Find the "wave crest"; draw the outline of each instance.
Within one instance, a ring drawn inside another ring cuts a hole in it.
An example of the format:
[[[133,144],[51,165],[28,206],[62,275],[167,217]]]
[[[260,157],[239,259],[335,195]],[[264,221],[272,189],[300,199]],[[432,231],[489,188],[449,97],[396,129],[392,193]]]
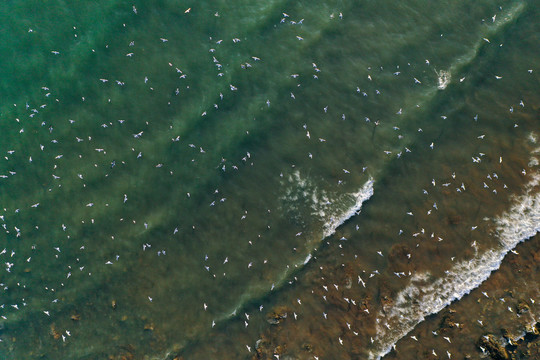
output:
[[[494,220],[496,227],[496,235],[501,243],[498,248],[489,250],[469,260],[462,261],[446,272],[446,276],[433,281],[429,281],[429,274],[415,274],[406,288],[399,292],[393,305],[387,307],[378,314],[376,329],[377,333],[376,348],[368,354],[370,359],[379,359],[388,353],[396,342],[409,332],[428,315],[437,313],[454,301],[458,300],[476,288],[489,277],[491,273],[499,268],[506,254],[520,243],[536,235],[540,230],[540,193],[538,189],[540,182],[540,174],[537,173],[527,185],[524,194],[516,198],[510,209],[505,213]]]

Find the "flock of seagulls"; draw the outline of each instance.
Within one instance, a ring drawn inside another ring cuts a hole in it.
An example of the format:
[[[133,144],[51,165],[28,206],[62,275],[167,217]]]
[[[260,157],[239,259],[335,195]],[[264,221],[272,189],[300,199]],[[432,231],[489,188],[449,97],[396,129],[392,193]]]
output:
[[[24,166],[38,166],[37,158],[53,163],[48,169],[52,181],[44,191],[55,194],[64,191],[68,194],[78,191],[85,191],[90,184],[97,179],[96,172],[103,178],[107,178],[113,171],[130,163],[146,161],[147,153],[151,148],[144,145],[152,136],[150,121],[144,123],[144,129],[131,127],[131,120],[119,119],[104,122],[98,126],[104,130],[121,129],[127,134],[125,143],[130,144],[129,159],[109,159],[109,155],[115,151],[95,142],[94,135],[80,133],[68,139],[62,127],[77,129],[80,120],[69,119],[63,124],[48,119],[52,114],[46,114],[41,120],[40,126],[43,130],[36,138],[39,143],[19,147],[15,150],[8,150],[4,156],[5,164],[0,179],[8,184],[10,179],[19,175],[18,164],[13,165],[13,159],[19,160],[20,155],[26,160]],[[446,236],[429,230],[429,224],[420,224],[431,216],[447,212],[440,195],[450,193],[456,196],[463,196],[474,191],[476,197],[501,196],[513,189],[506,182],[506,174],[496,169],[505,166],[502,153],[493,154],[483,150],[468,155],[467,162],[484,173],[480,176],[469,177],[466,171],[461,177],[459,171],[433,177],[422,184],[417,184],[425,203],[404,211],[404,229],[399,229],[396,239],[408,238],[414,249],[422,248],[429,241],[440,243],[446,240]],[[363,297],[377,287],[382,278],[389,274],[384,268],[357,271],[350,283],[341,283],[330,274],[325,274],[325,266],[318,266],[323,275],[318,279],[321,283],[317,290],[290,300],[294,303],[294,309],[286,322],[304,321],[310,311],[303,312],[302,308],[315,302],[318,313],[315,321],[328,322],[348,319],[341,325],[345,332],[338,335],[335,343],[346,348],[355,338],[369,346],[376,344],[381,340],[367,334],[358,318],[365,317],[366,323],[375,321],[377,308]],[[404,104],[392,110],[395,117],[390,120],[362,116],[359,126],[390,127],[393,132],[387,148],[376,150],[382,164],[387,160],[406,162],[408,157],[424,151],[427,157],[449,148],[437,138],[424,139],[431,132],[420,127],[411,128],[406,119],[410,112],[424,105],[415,104],[411,107]],[[32,211],[46,212],[47,198],[42,198],[35,192],[36,197],[19,208],[4,208],[0,219],[6,236],[24,241],[28,232],[39,231],[39,225],[33,225],[33,230],[28,224],[18,225],[15,215],[21,211],[28,215]],[[26,140],[28,129],[34,130],[35,125],[30,125],[29,120],[35,121],[51,107],[62,101],[56,97],[54,86],[42,86],[43,104],[36,105],[26,102],[23,109],[14,105],[20,115],[15,120],[20,128],[17,133]],[[44,243],[32,244],[30,250],[19,250],[5,242],[6,246],[0,253],[0,259],[5,266],[6,276],[40,256],[38,249],[49,245]],[[332,146],[334,140],[323,134],[316,125],[306,122],[297,136],[310,145],[306,157],[315,164],[320,147]],[[77,258],[76,264],[68,264],[58,285],[44,287],[45,291],[55,297],[50,303],[51,308],[40,310],[48,319],[54,314],[52,307],[60,301],[55,295],[77,271],[92,276],[92,269],[99,271],[96,264],[80,265]],[[384,98],[384,86],[380,86],[377,72],[387,71],[380,67],[367,67],[366,84],[360,84],[350,91],[362,101],[376,97]],[[108,208],[128,208],[139,196],[127,190],[123,190],[105,203],[96,194],[96,200],[89,200],[80,206],[91,212],[94,207],[106,212]],[[217,78],[227,77],[227,61],[220,61],[220,46],[229,41],[235,46],[245,40],[236,36],[230,39],[216,39],[211,36],[210,60]],[[237,267],[233,254],[223,253],[216,266],[210,265],[211,255],[205,254],[200,270],[216,278],[227,278],[227,271],[220,270]],[[63,169],[62,162],[73,155],[54,151],[59,148],[72,151],[81,159],[95,156],[89,155],[83,147],[88,144],[100,157],[108,159],[105,166],[97,161],[84,164],[69,171]],[[216,170],[240,174],[243,167],[254,167],[256,156],[250,150],[243,153],[237,161],[231,161],[222,156]],[[185,151],[191,151],[189,162],[196,164],[199,158],[212,153],[212,149],[203,144],[186,142],[181,135],[167,133],[171,143],[183,146]],[[335,185],[346,185],[353,177],[360,178],[371,171],[376,172],[375,166],[342,164],[338,166],[339,177]],[[175,96],[181,97],[189,87],[190,73],[170,61],[165,68],[171,71],[181,84],[174,91]],[[200,118],[206,118],[219,111],[222,102],[240,91],[241,85],[230,82],[226,91],[219,92],[219,101],[200,113]],[[425,87],[433,86],[428,79],[412,73],[403,66],[396,65],[390,72],[395,78],[409,76],[410,86]],[[226,203],[233,195],[216,188],[209,194],[215,199],[205,205],[204,211],[213,211]],[[23,297],[15,303],[4,303],[0,305],[1,318],[8,321],[14,313],[29,305]],[[152,253],[158,258],[171,257],[171,250],[151,243],[146,238],[137,251]],[[383,245],[368,255],[353,255],[356,259],[363,257],[375,258],[370,264],[384,264],[389,261],[390,250]],[[335,69],[327,68],[310,61],[310,80],[319,81],[332,74]],[[246,259],[241,271],[246,273],[260,271],[261,266],[269,265],[272,261],[270,256],[256,260]],[[66,219],[54,219],[59,221],[58,227],[67,241],[71,241],[71,228],[80,229],[65,211]],[[99,76],[96,80],[103,88],[111,86],[128,87],[131,80],[121,80],[111,77]],[[337,297],[347,308],[360,310],[353,316],[334,316],[333,300]],[[340,252],[344,252],[352,241],[347,241],[353,236],[357,238],[361,228],[356,224],[356,234],[342,236],[339,242],[331,243],[330,239],[323,239],[331,247],[335,243]],[[265,58],[251,55],[238,66],[243,70],[265,65]],[[295,20],[288,13],[282,13],[279,24],[299,27],[309,22],[303,18]],[[481,132],[472,138],[476,149],[489,148],[490,134]],[[61,240],[51,246],[55,260],[74,249],[71,245],[63,246]],[[118,221],[148,230],[153,226],[152,222],[130,219],[126,216]],[[244,329],[248,328],[252,319],[260,316],[243,310],[243,316],[234,309],[233,315],[243,321]],[[400,282],[404,283],[414,274],[409,270],[399,270],[389,272]],[[139,53],[134,39],[129,42],[126,62],[136,60]],[[318,109],[321,117],[332,115],[336,104],[321,103]],[[100,262],[112,268],[127,255],[114,254]],[[509,116],[527,108],[524,99],[518,99],[508,110]],[[471,240],[484,227],[479,223],[470,224],[464,220]],[[267,111],[274,111],[273,106],[279,106],[274,98],[264,98],[260,106]],[[294,72],[287,75],[300,89],[306,74]],[[302,91],[288,91],[288,101],[298,103],[304,100]],[[343,123],[355,122],[355,116],[338,110],[337,120]],[[212,304],[216,299],[203,299],[199,308],[206,313],[212,313]],[[140,77],[140,82],[153,91],[157,86],[148,74]],[[174,176],[174,169],[159,159],[153,166],[158,171],[163,168],[168,169],[168,176]],[[152,306],[158,302],[159,296],[149,292],[140,295]],[[183,234],[185,226],[174,225],[166,231],[174,236]],[[307,230],[293,232],[289,237],[301,239],[309,235]],[[73,330],[64,329],[61,334],[62,343],[72,337]],[[244,210],[236,217],[243,222],[249,222],[248,210]],[[86,218],[80,222],[86,225],[96,225],[100,222],[94,218]],[[158,36],[155,40],[165,46],[172,45],[173,41]],[[343,12],[329,14],[330,18],[344,20]],[[293,34],[293,39],[307,43],[307,36]],[[404,254],[409,261],[417,260],[413,250]],[[19,252],[32,255],[20,261],[14,256]],[[216,317],[211,319],[208,326],[213,329],[220,320]],[[439,119],[449,122],[453,120],[450,114],[442,114]],[[64,57],[65,53],[54,49],[49,52],[55,56]],[[471,120],[472,126],[482,121],[477,113]],[[256,350],[253,344],[245,344],[246,350],[251,353]],[[247,240],[250,247],[262,237],[260,232],[256,239]],[[183,13],[189,17],[197,9],[187,8]],[[422,65],[431,68],[433,60],[424,59]],[[518,170],[521,177],[527,177],[527,171],[524,167]],[[10,279],[10,285],[0,284],[6,292],[15,280]],[[412,143],[425,144],[423,149],[406,142],[412,139]],[[258,312],[263,315],[264,304],[257,304]],[[441,336],[443,340],[451,344],[453,339],[449,336]],[[77,250],[82,254],[88,245],[81,245]],[[479,251],[478,245],[474,239],[470,246]],[[409,221],[415,222],[416,229],[411,231]],[[447,349],[445,356],[450,359],[454,355]],[[417,335],[409,335],[410,340],[419,341]],[[495,80],[504,80],[503,76],[494,74]],[[112,242],[121,236],[115,234],[110,236]],[[68,176],[79,179],[77,186]],[[271,282],[270,291],[275,289],[277,283]],[[15,286],[26,288],[22,280]],[[192,192],[185,193],[187,199],[192,199]],[[482,38],[486,44],[493,44],[488,38]],[[132,6],[134,15],[139,15],[137,8]],[[483,320],[477,319],[479,326],[485,326]],[[298,279],[294,277],[287,282],[293,284]],[[106,98],[104,107],[113,101]],[[436,351],[432,349],[432,356],[439,357]],[[81,103],[87,102],[87,98],[82,96]],[[491,298],[487,292],[481,292],[487,298]],[[190,230],[199,230],[193,224]],[[318,261],[315,253],[310,254],[313,258]],[[35,30],[31,28],[27,31],[33,34]],[[273,354],[277,360],[281,354]],[[466,78],[462,76],[460,83],[464,82]],[[513,128],[520,127],[517,121]],[[391,330],[391,325],[387,323],[386,327]],[[509,305],[508,312],[514,312]],[[213,16],[220,17],[217,11]],[[283,171],[278,176],[283,177]]]

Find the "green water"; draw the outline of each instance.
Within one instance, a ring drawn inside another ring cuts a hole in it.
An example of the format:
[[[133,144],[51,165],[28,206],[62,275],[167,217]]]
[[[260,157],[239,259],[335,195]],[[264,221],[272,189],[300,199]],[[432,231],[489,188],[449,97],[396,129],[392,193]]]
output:
[[[259,357],[279,355],[302,359],[368,358],[390,346],[377,330],[376,315],[405,287],[414,273],[429,273],[433,280],[442,279],[455,262],[499,246],[493,219],[507,211],[539,171],[534,159],[538,133],[539,55],[538,1],[391,2],[387,1],[237,1],[169,1],[80,3],[15,1],[0,5],[0,153],[0,205],[4,232],[0,240],[2,253],[0,353],[6,359],[76,359],[135,358],[238,359],[254,357],[257,340],[264,338]],[[372,181],[374,193],[348,221],[355,194]],[[277,328],[266,320],[274,307],[288,307],[288,320]],[[341,305],[343,297],[363,299],[371,315]],[[329,302],[322,298],[322,285],[351,290]],[[405,321],[397,327],[398,339],[409,331]],[[359,335],[342,332],[351,321]],[[399,249],[412,255],[413,261],[404,260]],[[530,206],[534,230],[537,207]],[[392,274],[412,270],[411,275],[397,277]],[[319,344],[306,352],[305,343]]]

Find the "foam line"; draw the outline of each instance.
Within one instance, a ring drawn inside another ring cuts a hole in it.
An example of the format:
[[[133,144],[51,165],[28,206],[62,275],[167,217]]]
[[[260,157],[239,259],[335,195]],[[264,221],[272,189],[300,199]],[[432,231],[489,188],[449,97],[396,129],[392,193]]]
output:
[[[409,285],[398,294],[393,305],[387,307],[377,315],[377,327],[376,348],[369,353],[369,359],[379,359],[388,353],[396,342],[412,330],[416,325],[424,320],[426,316],[439,312],[455,300],[459,300],[489,278],[490,274],[499,268],[506,254],[520,243],[536,235],[540,230],[540,193],[535,189],[540,183],[540,175],[536,175],[527,185],[524,194],[516,198],[511,208],[501,216],[494,220],[497,227],[496,235],[499,239],[500,246],[480,254],[469,260],[462,261],[446,272],[446,276],[430,282],[429,273],[415,274],[411,279]]]
[[[331,202],[326,194],[318,192],[316,188],[311,188],[308,180],[302,178],[297,171],[294,175],[295,182],[302,190],[303,195],[308,197],[311,201],[312,215],[319,217],[323,222],[326,217],[330,218],[323,224],[323,232],[321,241],[334,234],[337,228],[353,216],[359,214],[363,203],[368,200],[374,193],[373,187],[374,181],[371,177],[357,192],[345,194],[339,199],[339,202],[349,202],[353,204],[343,211],[335,210],[334,215],[327,215],[328,209],[330,205],[338,206]],[[281,274],[279,278],[275,279],[272,290],[268,289],[267,285],[252,287],[241,295],[237,304],[233,310],[216,319],[216,323],[226,321],[236,317],[248,304],[259,298],[266,296],[272,291],[276,291],[282,288],[292,276],[295,273],[299,271],[311,261],[313,257],[309,252],[304,259],[291,266]],[[297,196],[293,200],[298,201]]]
[[[337,229],[341,225],[353,216],[359,214],[363,203],[368,200],[372,196],[374,192],[373,187],[374,181],[371,177],[363,186],[358,192],[354,193],[348,194],[354,201],[354,205],[353,205],[345,211],[336,217],[330,217],[329,221],[323,225],[323,233],[322,240],[334,234]]]

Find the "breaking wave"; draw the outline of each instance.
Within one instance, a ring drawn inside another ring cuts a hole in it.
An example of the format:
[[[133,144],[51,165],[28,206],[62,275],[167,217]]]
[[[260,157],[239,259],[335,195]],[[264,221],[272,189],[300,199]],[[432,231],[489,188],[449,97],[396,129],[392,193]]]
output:
[[[540,174],[537,173],[527,185],[524,194],[516,198],[510,209],[501,216],[495,219],[496,229],[496,235],[501,243],[498,248],[489,250],[469,260],[462,261],[446,272],[446,276],[430,282],[429,273],[415,274],[411,279],[409,285],[398,294],[393,304],[385,308],[378,314],[376,328],[377,333],[376,348],[368,354],[370,359],[379,359],[388,353],[396,342],[409,332],[428,315],[437,313],[454,301],[460,299],[477,287],[489,277],[491,273],[499,268],[506,254],[520,243],[536,235],[540,230],[540,193],[538,189],[540,182]]]
[[[359,214],[361,210],[362,204],[370,198],[374,192],[373,187],[374,181],[371,177],[357,192],[346,194],[346,198],[347,196],[354,204],[344,211],[338,211],[328,214],[325,222],[323,226],[323,233],[322,240],[334,234],[337,228],[353,216]]]
[[[337,194],[321,189],[317,186],[308,178],[303,177],[297,169],[285,181],[286,189],[281,199],[284,205],[285,212],[300,222],[304,224],[314,220],[322,225],[320,241],[334,234],[337,228],[353,216],[359,214],[363,203],[373,195],[373,187],[374,181],[371,177],[358,191],[353,193]]]
[[[359,214],[362,206],[374,193],[374,181],[371,177],[357,192],[338,195],[330,195],[326,191],[320,190],[308,179],[301,176],[296,170],[288,179],[288,187],[282,199],[286,201],[289,207],[296,209],[309,207],[311,215],[323,224],[321,229],[322,237],[316,241],[316,244],[334,234],[338,227],[354,216]],[[274,279],[271,289],[267,288],[266,284],[252,287],[240,297],[233,310],[216,319],[216,322],[222,322],[237,316],[245,306],[255,299],[266,295],[270,292],[280,289],[286,284],[293,274],[307,265],[313,257],[310,251],[305,256]]]
[[[451,72],[442,70],[437,72],[438,78],[438,89],[443,90],[447,87],[451,80]]]

